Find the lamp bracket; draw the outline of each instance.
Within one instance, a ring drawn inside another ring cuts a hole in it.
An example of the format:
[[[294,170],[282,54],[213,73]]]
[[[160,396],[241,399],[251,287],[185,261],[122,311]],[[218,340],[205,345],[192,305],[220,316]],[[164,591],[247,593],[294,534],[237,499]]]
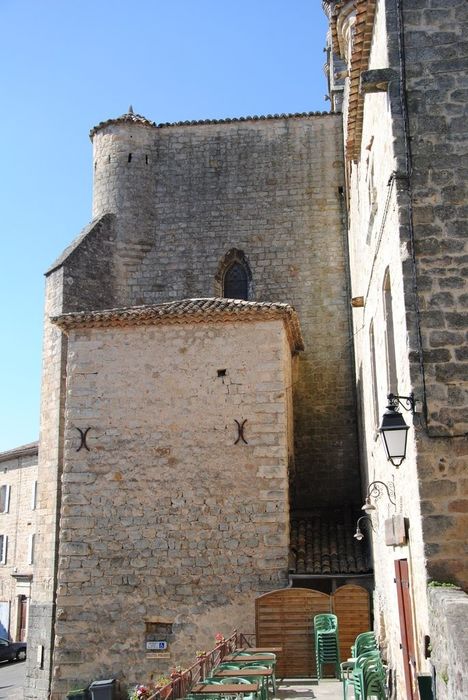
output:
[[[411,411],[414,415],[415,411],[415,401],[414,394],[412,391],[409,396],[401,396],[390,393],[387,396],[389,403],[389,408],[396,410],[399,404],[405,411]]]
[[[373,532],[376,532],[372,520],[369,516],[365,515],[358,518],[356,525],[356,529],[358,530],[360,526],[361,521],[366,521],[368,525],[369,525]]]
[[[387,484],[383,481],[375,480],[368,485],[367,492],[367,499],[373,498],[376,500],[380,498],[384,493],[383,489],[385,489],[389,500],[392,505],[396,506],[396,496],[394,484]]]

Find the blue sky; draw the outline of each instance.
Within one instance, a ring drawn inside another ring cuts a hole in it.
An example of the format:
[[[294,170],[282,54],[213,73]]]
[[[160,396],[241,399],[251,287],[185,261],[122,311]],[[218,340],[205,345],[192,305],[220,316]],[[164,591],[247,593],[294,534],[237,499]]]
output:
[[[329,109],[325,100],[326,84],[323,72],[326,23],[319,0],[135,0],[0,0],[0,24],[3,28],[0,49],[3,143],[0,196],[2,213],[0,288],[3,320],[0,347],[0,452],[38,438],[44,277],[45,270],[91,218],[92,156],[88,130],[103,119],[120,115],[132,104],[135,111],[157,122]]]

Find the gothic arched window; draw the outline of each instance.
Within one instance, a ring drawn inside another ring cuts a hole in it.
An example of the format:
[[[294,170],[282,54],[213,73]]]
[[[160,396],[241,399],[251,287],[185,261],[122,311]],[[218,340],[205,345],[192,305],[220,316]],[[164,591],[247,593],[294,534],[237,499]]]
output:
[[[223,282],[223,296],[226,298],[248,300],[248,276],[247,271],[243,265],[239,262],[233,262],[227,269],[224,275]]]
[[[214,292],[216,297],[221,297],[233,299],[249,300],[254,298],[254,292],[252,275],[249,263],[243,251],[238,249],[232,248],[223,257],[219,263],[217,272],[214,279]]]

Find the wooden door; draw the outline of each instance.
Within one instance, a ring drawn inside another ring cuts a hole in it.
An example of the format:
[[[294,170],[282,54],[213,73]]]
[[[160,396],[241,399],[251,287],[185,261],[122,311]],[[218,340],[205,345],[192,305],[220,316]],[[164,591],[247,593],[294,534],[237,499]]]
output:
[[[292,588],[274,591],[266,594],[256,599],[256,646],[282,646],[283,652],[278,657],[276,672],[277,677],[307,678],[316,676],[316,671],[313,626],[313,618],[317,614],[331,611],[331,600],[329,595],[314,590],[298,588]]]
[[[18,623],[19,637],[18,641],[22,642],[26,641],[27,625],[27,616],[28,610],[27,599],[25,595],[18,596]]]
[[[343,661],[350,657],[350,649],[358,634],[371,630],[370,607],[370,601],[369,592],[363,587],[353,584],[347,584],[337,589],[332,597],[333,605],[333,612],[338,616],[339,636],[340,660]]]
[[[417,689],[415,681],[415,670],[416,668],[412,610],[409,583],[409,569],[407,560],[395,560],[395,581],[397,589],[398,606],[400,623],[401,643],[403,658],[406,692],[408,700],[418,700],[419,695]]]

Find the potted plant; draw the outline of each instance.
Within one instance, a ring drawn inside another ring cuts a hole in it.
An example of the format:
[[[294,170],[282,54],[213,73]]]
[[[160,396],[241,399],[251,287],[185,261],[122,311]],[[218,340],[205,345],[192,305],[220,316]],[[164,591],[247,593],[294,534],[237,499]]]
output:
[[[132,689],[129,693],[129,700],[148,700],[154,692],[154,691],[149,685],[139,684]]]
[[[166,676],[162,675],[156,679],[154,686],[154,691],[159,691],[160,700],[165,700],[170,696],[172,689],[171,680],[172,679]]]

